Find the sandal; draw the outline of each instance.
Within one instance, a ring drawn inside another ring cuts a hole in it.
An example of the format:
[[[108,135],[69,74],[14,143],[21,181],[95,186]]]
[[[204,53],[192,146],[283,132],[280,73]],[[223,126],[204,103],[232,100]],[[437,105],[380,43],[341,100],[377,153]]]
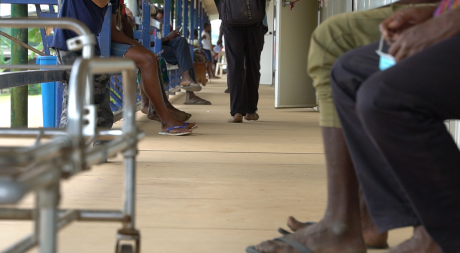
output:
[[[184,104],[189,105],[209,105],[213,104],[211,102],[201,98],[191,101],[185,101]]]
[[[376,247],[368,245],[366,245],[367,249],[371,249],[380,250],[388,249],[389,247],[388,242],[385,246],[381,247]],[[292,233],[282,228],[278,228],[278,232],[283,235],[287,235],[292,234]],[[307,226],[309,226],[315,224],[315,222],[305,222],[304,224]]]
[[[181,89],[188,91],[192,91],[194,92],[201,91],[202,89],[202,87],[198,84],[196,84],[192,82],[191,82],[186,85],[181,84]]]
[[[171,130],[180,129],[187,129],[187,127],[185,126],[175,126],[170,128],[169,128],[165,131],[159,132],[160,135],[164,135],[181,136],[188,135],[192,134],[191,130],[190,132],[171,133],[170,132]]]

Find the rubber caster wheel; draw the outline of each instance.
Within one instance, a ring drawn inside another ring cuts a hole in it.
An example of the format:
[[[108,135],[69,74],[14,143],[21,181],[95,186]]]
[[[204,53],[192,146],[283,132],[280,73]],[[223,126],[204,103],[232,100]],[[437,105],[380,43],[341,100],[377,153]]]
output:
[[[121,245],[121,248],[120,253],[134,253],[134,250],[132,245]]]

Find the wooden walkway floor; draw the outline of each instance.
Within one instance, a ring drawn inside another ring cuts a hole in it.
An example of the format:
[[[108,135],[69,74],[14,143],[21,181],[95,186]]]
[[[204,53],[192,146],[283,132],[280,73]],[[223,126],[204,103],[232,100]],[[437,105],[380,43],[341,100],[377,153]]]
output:
[[[260,121],[240,124],[228,124],[229,112],[229,95],[223,93],[226,85],[223,80],[210,82],[199,95],[213,102],[213,106],[183,106],[184,94],[173,96],[171,100],[177,107],[193,114],[192,120],[198,123],[199,127],[191,137],[158,136],[159,123],[150,121],[138,112],[138,124],[148,135],[140,144],[140,152],[138,158],[138,198],[137,224],[142,234],[142,252],[175,253],[243,253],[246,246],[254,244],[266,239],[277,237],[277,228],[285,225],[286,218],[291,214],[304,221],[318,221],[324,212],[326,201],[326,185],[325,164],[320,129],[318,125],[319,113],[309,109],[274,110],[274,88],[266,86],[260,86]],[[121,207],[121,194],[122,170],[121,159],[118,157],[64,183],[63,188],[62,207],[69,208],[117,209]],[[113,252],[116,230],[120,224],[106,223],[73,223],[59,234],[59,252],[68,253]],[[22,237],[32,230],[31,222],[0,222],[0,250],[13,241]],[[391,232],[390,244],[395,245],[411,235],[411,228]],[[30,206],[33,200],[30,196],[19,206]]]

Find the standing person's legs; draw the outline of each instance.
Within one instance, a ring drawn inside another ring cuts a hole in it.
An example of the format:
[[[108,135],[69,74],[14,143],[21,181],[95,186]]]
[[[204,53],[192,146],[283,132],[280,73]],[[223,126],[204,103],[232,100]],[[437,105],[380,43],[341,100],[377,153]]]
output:
[[[111,128],[113,124],[114,120],[113,112],[110,107],[110,91],[109,87],[110,77],[106,73],[101,75],[94,75],[94,102],[97,107],[97,127]],[[81,54],[71,51],[64,51],[57,49],[57,63],[60,65],[73,65],[73,64],[77,58],[81,57]],[[63,94],[62,110],[60,122],[60,128],[66,128],[68,120],[67,121],[68,88],[68,83],[65,83],[65,86]]]
[[[228,68],[227,79],[228,85],[230,92],[230,106],[232,119],[228,119],[230,123],[242,122],[243,115],[246,115],[247,109],[247,88],[245,80],[245,57],[246,27],[222,25],[222,26],[226,42],[227,70]]]
[[[368,145],[376,144],[377,149],[388,164],[390,169],[395,175],[404,192],[408,195],[412,207],[430,235],[446,253],[460,253],[460,151],[443,123],[447,119],[460,119],[460,102],[458,98],[460,91],[460,47],[460,33],[450,38],[400,62],[386,71],[378,73],[365,81],[357,92],[356,103],[356,112],[370,138]],[[373,167],[356,166],[356,169],[364,174],[373,174],[375,170],[383,169],[374,163]],[[380,218],[376,217],[377,224],[381,227]],[[354,141],[355,146],[365,143]],[[373,216],[377,210],[370,210]],[[373,190],[364,188],[365,192]],[[373,192],[375,197],[378,193]]]
[[[212,71],[213,59],[211,50],[203,49],[203,52],[206,57],[207,61],[207,70],[209,78],[215,78],[214,72]]]
[[[245,120],[258,120],[260,115],[256,114],[259,97],[259,93],[258,93],[260,81],[260,64],[261,54],[263,49],[264,43],[264,35],[267,29],[263,24],[256,25],[247,27],[246,32],[246,46],[245,50],[246,64],[246,75],[247,99],[248,99]]]

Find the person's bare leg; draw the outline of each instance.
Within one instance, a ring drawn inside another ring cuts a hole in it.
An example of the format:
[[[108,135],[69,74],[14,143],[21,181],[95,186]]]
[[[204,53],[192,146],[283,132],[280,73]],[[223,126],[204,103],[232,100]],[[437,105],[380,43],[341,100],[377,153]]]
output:
[[[191,118],[192,115],[186,112],[180,110],[175,107],[171,104],[167,95],[166,94],[165,87],[162,85],[160,85],[162,96],[163,94],[163,99],[165,102],[165,104],[169,111],[172,116],[177,120],[182,121],[186,121]]]
[[[361,224],[359,210],[360,206],[359,201],[359,185],[345,141],[343,135],[342,130],[338,128],[322,127],[323,138],[324,142],[327,165],[328,195],[327,208],[324,217],[320,222],[299,230],[292,235],[288,235],[314,252],[319,253],[329,252],[340,253],[362,253],[366,252],[366,247],[362,235]],[[265,253],[298,253],[294,249],[279,241],[266,241],[256,246],[256,249]]]
[[[141,76],[142,80],[141,85],[143,90],[157,112],[162,124],[162,130],[165,131],[169,128],[183,125],[185,121],[178,121],[171,116],[168,109],[165,104],[164,95],[160,83],[156,57],[155,55],[146,49],[143,49],[139,47],[132,47],[125,53],[125,58],[134,60],[137,66],[141,71]],[[188,132],[192,131],[189,129],[172,129],[172,133]]]
[[[427,232],[423,226],[419,226],[414,228],[414,232],[412,238],[391,249],[386,253],[442,253],[442,252],[436,243]]]
[[[150,101],[145,93],[142,89],[140,89],[141,103],[141,112],[145,114],[148,114],[149,110]]]

